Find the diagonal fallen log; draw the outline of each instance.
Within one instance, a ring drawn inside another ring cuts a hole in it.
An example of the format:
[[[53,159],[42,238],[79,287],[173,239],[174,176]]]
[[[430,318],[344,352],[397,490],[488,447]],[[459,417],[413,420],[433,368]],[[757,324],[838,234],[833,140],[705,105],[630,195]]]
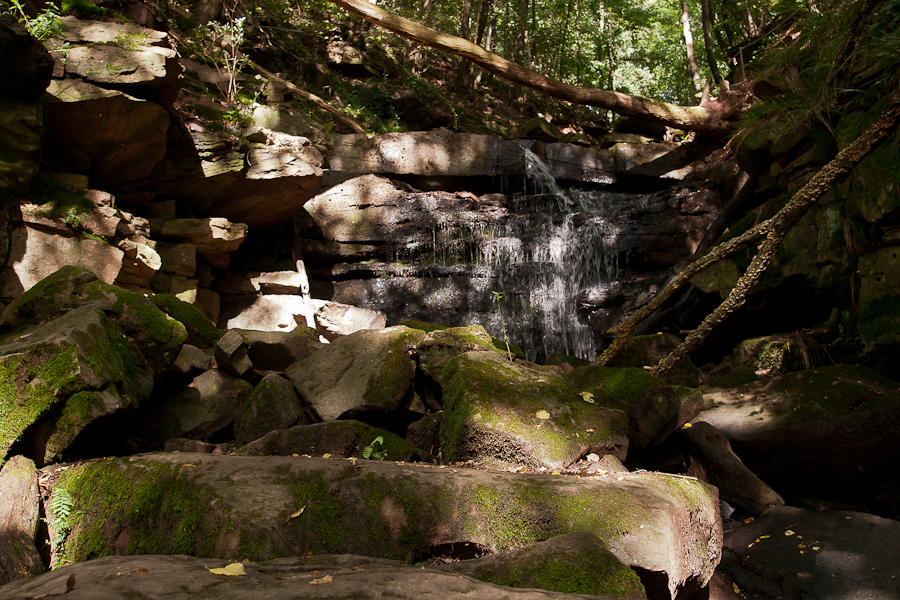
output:
[[[898,88],[875,123],[824,167],[774,216],[744,233],[717,246],[691,264],[668,283],[666,287],[650,302],[619,326],[610,330],[618,336],[593,363],[602,366],[619,353],[638,324],[660,307],[695,275],[727,256],[760,240],[764,240],[745,274],[740,278],[727,299],[688,336],[683,343],[651,370],[654,375],[663,375],[688,354],[697,348],[726,317],[742,306],[771,262],[788,231],[834,184],[838,179],[846,175],[892,133],[900,119],[900,88]]]

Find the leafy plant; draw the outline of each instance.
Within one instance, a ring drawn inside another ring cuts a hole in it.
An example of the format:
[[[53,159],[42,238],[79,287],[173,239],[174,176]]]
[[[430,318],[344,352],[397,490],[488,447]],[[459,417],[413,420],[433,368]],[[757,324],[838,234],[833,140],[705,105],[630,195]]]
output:
[[[492,294],[496,300],[498,313],[500,317],[500,321],[503,338],[507,348],[508,359],[512,362],[513,358],[507,332],[507,324],[503,318],[501,301],[503,296],[503,292],[492,291]]]
[[[66,540],[71,530],[72,526],[70,519],[74,506],[74,500],[67,490],[57,486],[53,491],[52,495],[47,505],[47,509],[49,513],[53,518],[52,523],[48,522],[52,527],[54,532],[53,541],[51,548],[51,552],[58,557],[65,545]]]
[[[240,70],[250,62],[246,55],[241,52],[240,47],[245,41],[245,25],[246,17],[235,17],[234,12],[226,9],[226,23],[211,21],[198,28],[194,39],[192,48],[196,54],[213,64],[219,72],[227,77],[227,87],[225,93],[227,105],[230,109],[234,106],[238,91],[237,77]]]
[[[39,40],[45,40],[57,35],[60,31],[60,15],[56,6],[50,2],[47,2],[44,9],[36,17],[32,18],[25,13],[24,8],[19,0],[9,0],[9,5],[5,2],[0,4],[3,8],[0,13],[9,15],[17,19],[17,21],[25,27],[29,34]]]
[[[362,453],[364,458],[375,460],[384,460],[387,454],[383,446],[383,436],[378,436],[368,445],[364,448]]]

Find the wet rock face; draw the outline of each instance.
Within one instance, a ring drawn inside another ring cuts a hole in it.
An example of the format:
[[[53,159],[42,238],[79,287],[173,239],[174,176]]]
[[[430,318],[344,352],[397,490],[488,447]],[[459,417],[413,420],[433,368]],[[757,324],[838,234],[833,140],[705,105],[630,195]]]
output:
[[[686,186],[676,191],[630,194],[595,188],[566,193],[557,186],[548,167],[533,157],[527,185],[540,195],[474,194],[469,192],[415,191],[405,184],[372,173],[347,180],[313,197],[295,219],[297,233],[296,252],[308,260],[313,294],[328,293],[333,300],[386,313],[389,325],[413,318],[456,326],[480,323],[496,336],[501,337],[505,325],[512,342],[525,348],[530,360],[556,353],[591,358],[595,352],[594,329],[604,330],[625,316],[621,306],[659,283],[659,270],[674,264],[691,252],[717,209],[717,194]],[[411,166],[375,164],[391,173],[410,171]],[[641,281],[625,291],[620,282],[641,272]],[[445,151],[452,158],[454,145]],[[503,295],[499,307],[495,293]]]

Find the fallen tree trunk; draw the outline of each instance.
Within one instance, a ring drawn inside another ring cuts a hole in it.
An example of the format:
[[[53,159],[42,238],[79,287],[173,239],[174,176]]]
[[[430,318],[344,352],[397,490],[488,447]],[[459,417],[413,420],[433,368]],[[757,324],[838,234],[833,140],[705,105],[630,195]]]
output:
[[[250,66],[266,78],[277,82],[284,86],[293,93],[314,104],[318,107],[332,115],[340,122],[346,125],[356,133],[368,134],[368,132],[354,120],[337,109],[329,105],[323,100],[317,96],[300,88],[292,83],[276,75],[253,61],[249,61]]]
[[[440,32],[388,12],[364,0],[329,0],[333,3],[366,20],[406,38],[448,53],[464,57],[488,71],[517,84],[521,84],[544,94],[577,104],[598,107],[621,115],[636,117],[667,125],[677,129],[692,131],[714,137],[723,136],[733,131],[742,98],[734,94],[726,96],[702,106],[685,107],[622,93],[595,88],[575,86],[550,78],[511,62],[467,40]]]
[[[739,236],[719,245],[690,265],[670,282],[653,300],[612,331],[617,333],[617,338],[593,363],[604,365],[621,350],[638,324],[663,304],[693,276],[736,251],[765,238],[749,267],[733,288],[727,299],[700,324],[674,351],[651,370],[654,375],[663,375],[688,354],[697,348],[725,318],[743,305],[748,295],[757,285],[762,274],[770,264],[778,248],[790,229],[834,184],[839,178],[847,174],[889,136],[900,120],[900,87],[891,98],[889,103],[876,122],[824,167],[774,216]]]

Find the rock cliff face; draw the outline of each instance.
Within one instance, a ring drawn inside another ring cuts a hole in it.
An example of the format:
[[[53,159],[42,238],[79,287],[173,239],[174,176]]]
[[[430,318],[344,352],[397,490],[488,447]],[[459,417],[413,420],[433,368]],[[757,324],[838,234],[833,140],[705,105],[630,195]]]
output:
[[[640,149],[621,143],[608,150],[594,150],[567,144],[501,140],[484,136],[441,131],[394,134],[368,139],[358,136],[336,136],[327,181],[342,181],[309,201],[294,219],[299,236],[297,253],[308,259],[313,289],[342,302],[386,312],[390,324],[413,318],[455,325],[482,324],[497,336],[504,330],[532,359],[560,353],[591,359],[596,352],[596,333],[614,325],[635,299],[665,279],[668,270],[694,250],[723,202],[717,189],[684,180],[702,167],[703,148],[656,144]],[[637,285],[622,285],[632,279],[644,282]]]

